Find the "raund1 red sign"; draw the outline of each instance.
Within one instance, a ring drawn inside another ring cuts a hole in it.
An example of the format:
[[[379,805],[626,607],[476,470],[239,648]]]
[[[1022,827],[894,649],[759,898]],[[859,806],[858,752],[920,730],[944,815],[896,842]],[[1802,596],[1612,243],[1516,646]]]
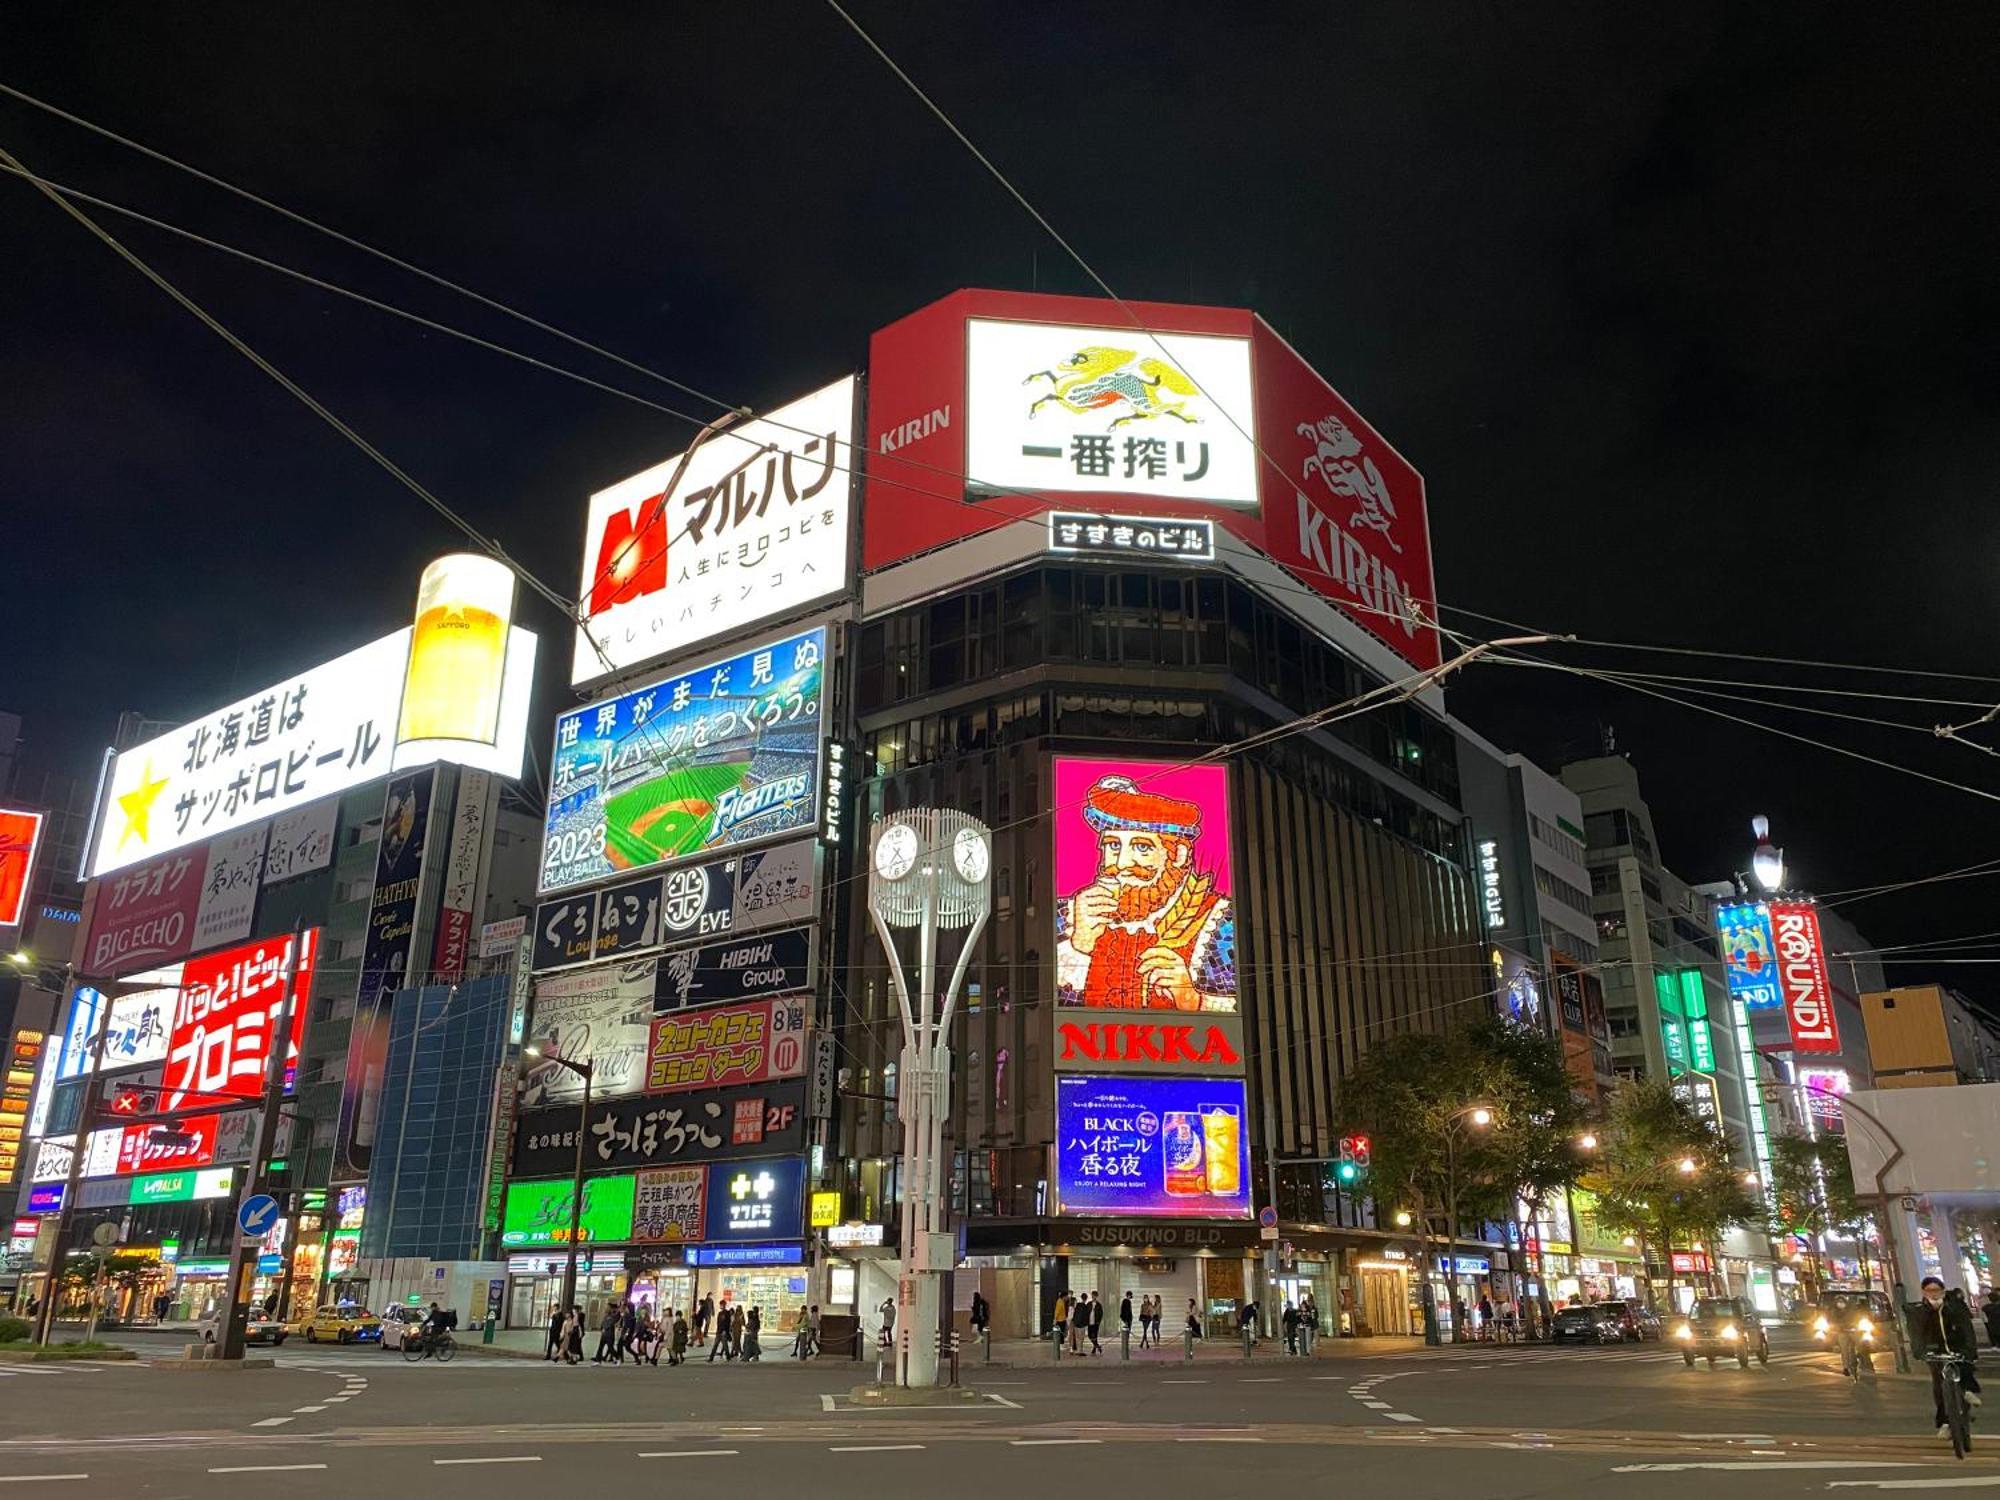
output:
[[[1809,902],[1773,901],[1769,905],[1778,974],[1794,1050],[1811,1053],[1838,1053],[1841,1049],[1817,912]]]

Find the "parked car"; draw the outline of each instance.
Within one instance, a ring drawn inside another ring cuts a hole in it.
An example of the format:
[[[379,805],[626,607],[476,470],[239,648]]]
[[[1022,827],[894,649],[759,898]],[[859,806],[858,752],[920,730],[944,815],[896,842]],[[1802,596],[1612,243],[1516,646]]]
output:
[[[1623,1327],[1616,1314],[1602,1306],[1579,1306],[1560,1308],[1555,1314],[1551,1329],[1551,1341],[1555,1343],[1574,1342],[1588,1344],[1604,1344],[1621,1342],[1624,1336]]]
[[[332,1342],[341,1344],[379,1341],[382,1336],[382,1322],[374,1313],[355,1303],[320,1308],[306,1330],[307,1343]]]
[[[289,1326],[259,1312],[252,1312],[246,1324],[245,1342],[247,1346],[268,1345],[275,1347],[283,1344],[292,1330]],[[204,1343],[214,1343],[220,1334],[220,1314],[202,1320],[199,1326]]]
[[[400,1350],[406,1337],[419,1331],[428,1308],[395,1305],[384,1309],[380,1319],[381,1327],[380,1340],[384,1350]]]
[[[1609,1299],[1596,1305],[1618,1320],[1622,1336],[1626,1341],[1639,1342],[1662,1339],[1664,1332],[1660,1317],[1638,1299]]]
[[[1753,1356],[1764,1366],[1769,1362],[1768,1333],[1758,1312],[1743,1298],[1702,1298],[1695,1301],[1686,1317],[1675,1326],[1674,1335],[1688,1367],[1692,1367],[1698,1357],[1705,1357],[1712,1369],[1718,1357],[1735,1358],[1741,1368],[1747,1369]]]

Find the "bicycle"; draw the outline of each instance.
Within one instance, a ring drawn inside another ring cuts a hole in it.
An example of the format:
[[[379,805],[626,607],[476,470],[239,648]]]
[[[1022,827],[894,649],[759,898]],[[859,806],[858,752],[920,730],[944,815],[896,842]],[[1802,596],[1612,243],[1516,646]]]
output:
[[[449,1330],[439,1330],[433,1333],[405,1333],[401,1346],[404,1358],[413,1363],[434,1357],[441,1363],[450,1361],[456,1353],[457,1346]]]
[[[1940,1402],[1955,1456],[1963,1460],[1971,1450],[1970,1414],[1962,1386],[1962,1368],[1966,1362],[1964,1355],[1946,1352],[1925,1354],[1925,1359],[1936,1369],[1939,1379]]]

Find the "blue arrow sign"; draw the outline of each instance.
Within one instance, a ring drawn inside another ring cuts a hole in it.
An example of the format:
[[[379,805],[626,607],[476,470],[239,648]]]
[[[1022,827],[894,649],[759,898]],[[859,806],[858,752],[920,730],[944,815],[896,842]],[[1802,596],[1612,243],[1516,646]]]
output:
[[[276,1199],[268,1194],[254,1194],[240,1205],[237,1217],[240,1230],[246,1235],[261,1236],[269,1231],[280,1215],[280,1207]]]

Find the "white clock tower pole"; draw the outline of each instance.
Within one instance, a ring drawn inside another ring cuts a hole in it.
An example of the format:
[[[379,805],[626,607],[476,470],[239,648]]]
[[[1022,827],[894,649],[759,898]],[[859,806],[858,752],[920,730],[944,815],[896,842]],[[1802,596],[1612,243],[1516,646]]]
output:
[[[954,1237],[943,1230],[950,1171],[942,1161],[943,1132],[950,1110],[949,1027],[968,965],[990,913],[991,832],[976,820],[958,811],[925,808],[902,811],[875,825],[871,847],[870,910],[887,954],[905,1036],[899,1064],[898,1103],[905,1134],[901,1167],[901,1266],[895,1334],[896,1383],[909,1387],[937,1384],[941,1277],[956,1261]],[[937,985],[941,933],[962,934],[947,985]],[[897,932],[914,933],[917,982],[913,996]]]

